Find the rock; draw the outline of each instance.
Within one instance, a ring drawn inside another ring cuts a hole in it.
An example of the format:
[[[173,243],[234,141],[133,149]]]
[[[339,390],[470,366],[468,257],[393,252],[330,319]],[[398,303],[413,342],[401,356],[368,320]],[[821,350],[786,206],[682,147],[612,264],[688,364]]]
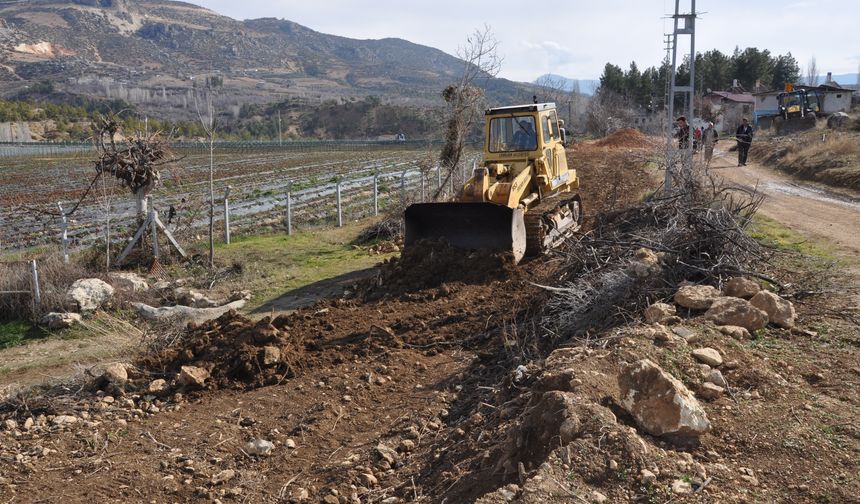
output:
[[[709,382],[705,382],[700,387],[697,395],[702,398],[708,400],[714,400],[720,398],[726,389]]]
[[[57,415],[52,420],[52,424],[56,426],[65,426],[77,423],[78,418],[72,415]]]
[[[703,363],[707,364],[712,367],[719,367],[724,362],[718,350],[707,347],[705,348],[700,348],[693,350],[692,355],[693,357]]]
[[[723,287],[723,291],[726,296],[748,299],[752,297],[761,290],[760,285],[755,281],[745,277],[733,277],[726,282]]]
[[[692,486],[689,482],[680,479],[673,481],[671,486],[673,493],[681,495],[690,494],[693,492]]]
[[[674,306],[659,302],[651,305],[645,310],[645,318],[647,323],[659,323],[676,315],[676,310]]]
[[[29,430],[33,427],[35,423],[32,417],[28,417],[25,421],[23,425],[23,429],[25,430]]]
[[[687,343],[692,344],[698,341],[700,338],[699,334],[692,330],[684,326],[677,326],[672,328],[672,332],[676,335],[684,339]]]
[[[755,295],[750,301],[751,305],[767,313],[770,322],[780,327],[791,329],[795,325],[796,313],[792,303],[769,291],[763,290]]]
[[[388,497],[380,501],[380,504],[397,504],[401,503],[400,498],[392,496],[393,497]]]
[[[18,427],[17,421],[16,421],[12,419],[8,419],[3,422],[3,424],[5,429],[9,431],[13,431],[17,429]]]
[[[768,322],[768,317],[767,313],[754,306],[747,301],[739,298],[731,297],[720,297],[715,300],[704,316],[718,325],[730,325],[739,326],[744,328],[751,332],[764,328]]]
[[[298,488],[291,496],[294,501],[298,502],[302,502],[307,501],[310,497],[308,490],[304,488]]]
[[[826,125],[828,129],[840,129],[844,128],[848,126],[850,122],[850,116],[844,112],[836,112],[828,117]]]
[[[291,449],[296,449],[297,446],[295,441],[292,439],[287,439],[285,442],[285,444],[286,448]]]
[[[149,384],[147,388],[148,393],[158,395],[168,392],[170,387],[166,380],[162,379],[156,379]]]
[[[154,307],[141,303],[132,303],[132,305],[143,319],[155,322],[165,322],[172,323],[183,326],[189,323],[201,324],[207,321],[215,319],[223,315],[231,310],[238,310],[245,306],[246,301],[242,300],[238,300],[221,306],[210,308],[194,308],[186,306]]]
[[[635,257],[631,263],[630,268],[636,277],[644,278],[660,271],[660,261],[658,256],[652,250],[645,248],[640,248],[635,252]]]
[[[722,333],[730,336],[735,339],[739,340],[748,339],[752,339],[752,335],[746,328],[738,326],[730,325],[724,325],[722,326],[717,326],[717,329]]]
[[[218,485],[233,479],[235,476],[235,471],[231,469],[227,469],[220,472],[213,476],[210,481],[212,485]]]
[[[364,486],[370,488],[377,486],[378,480],[373,474],[369,473],[364,473],[359,476],[360,483]]]
[[[137,274],[128,272],[115,272],[108,275],[113,286],[118,289],[131,292],[143,292],[148,291],[150,287],[146,280]]]
[[[726,388],[728,387],[728,383],[723,375],[720,370],[715,369],[711,369],[706,378],[706,381],[715,385],[719,387]]]
[[[209,379],[210,373],[205,369],[193,366],[182,366],[177,381],[180,386],[191,387],[203,387],[206,379]]]
[[[268,367],[273,366],[279,363],[281,359],[281,352],[279,348],[274,346],[265,346],[261,352],[261,357],[262,365]]]
[[[102,375],[102,378],[108,383],[119,386],[124,385],[128,380],[128,374],[124,365],[120,363],[113,363],[106,366]]]
[[[413,451],[415,447],[415,443],[413,441],[406,439],[405,439],[400,442],[399,447],[402,452],[407,453]]]
[[[102,307],[113,297],[114,289],[111,285],[99,279],[93,278],[88,279],[79,279],[74,282],[66,293],[66,300],[72,309],[82,312],[92,312]]]
[[[704,411],[694,396],[684,384],[664,371],[655,363],[647,359],[622,367],[618,377],[622,405],[636,420],[638,425],[648,433],[657,436],[665,435],[683,437],[696,437],[710,430],[710,424]]]
[[[657,478],[654,473],[646,469],[642,469],[640,472],[640,479],[643,484],[650,484],[655,482]]]
[[[246,443],[244,448],[246,452],[250,455],[263,456],[267,456],[271,453],[274,448],[274,444],[268,440],[260,439],[255,439]]]
[[[329,494],[324,497],[322,502],[325,504],[338,504],[341,502],[340,501],[337,496]]]
[[[81,315],[77,313],[61,313],[54,312],[46,314],[41,320],[40,323],[51,330],[55,330],[66,329],[82,321]]]
[[[592,491],[589,496],[591,501],[597,503],[604,503],[608,501],[608,498],[603,494],[597,491]]]
[[[701,310],[708,309],[715,299],[719,298],[721,294],[719,290],[709,285],[685,285],[678,289],[674,297],[674,302],[683,307],[694,310]]]

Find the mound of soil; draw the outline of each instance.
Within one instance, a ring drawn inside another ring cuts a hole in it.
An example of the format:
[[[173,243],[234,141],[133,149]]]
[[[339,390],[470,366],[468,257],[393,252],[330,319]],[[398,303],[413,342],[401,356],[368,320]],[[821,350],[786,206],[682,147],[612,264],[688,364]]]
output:
[[[232,311],[216,319],[197,326],[191,326],[180,344],[172,346],[152,355],[145,356],[137,366],[159,375],[168,377],[178,375],[183,366],[192,366],[207,370],[210,376],[206,381],[206,388],[247,388],[272,384],[294,375],[304,355],[304,344],[301,337],[290,336],[285,318],[279,317],[273,320],[268,316],[255,322]]]
[[[624,128],[614,132],[603,138],[594,142],[594,145],[599,147],[622,148],[643,148],[649,146],[649,139],[637,129],[629,128]]]
[[[511,278],[516,272],[512,254],[487,250],[479,250],[468,252],[453,248],[446,241],[425,240],[405,248],[400,258],[393,258],[383,263],[375,277],[367,280],[360,290],[366,300],[373,300],[388,296],[397,296],[407,293],[437,287],[445,283],[458,282],[469,284],[479,284]]]

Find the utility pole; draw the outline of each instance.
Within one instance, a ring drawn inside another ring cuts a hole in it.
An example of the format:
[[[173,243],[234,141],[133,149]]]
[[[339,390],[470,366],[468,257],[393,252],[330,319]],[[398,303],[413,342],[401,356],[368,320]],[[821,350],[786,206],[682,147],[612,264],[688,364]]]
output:
[[[680,9],[680,0],[675,0],[675,11],[673,17],[674,27],[672,35],[672,50],[670,82],[670,90],[668,98],[668,119],[666,132],[667,146],[667,164],[664,184],[664,188],[667,194],[671,192],[672,186],[672,171],[674,164],[672,144],[673,142],[674,104],[676,94],[683,93],[688,125],[692,125],[695,88],[695,34],[696,0],[690,0],[690,12],[682,13]],[[680,86],[676,81],[678,54],[678,35],[690,35],[690,68],[689,83]],[[692,169],[692,127],[688,133],[687,146],[683,154],[682,169]]]

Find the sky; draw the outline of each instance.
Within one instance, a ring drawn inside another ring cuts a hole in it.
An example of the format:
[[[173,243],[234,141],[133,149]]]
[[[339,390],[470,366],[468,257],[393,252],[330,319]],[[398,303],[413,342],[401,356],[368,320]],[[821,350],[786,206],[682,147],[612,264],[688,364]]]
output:
[[[489,24],[499,43],[499,53],[504,59],[499,77],[529,82],[548,72],[578,79],[597,79],[608,61],[626,69],[633,60],[641,68],[659,64],[665,54],[664,34],[672,31],[672,20],[665,17],[674,11],[673,0],[539,0],[535,1],[509,0],[399,0],[188,0],[220,13],[238,19],[273,17],[291,20],[320,32],[361,39],[397,37],[455,54],[470,33]],[[857,73],[860,62],[860,0],[698,0],[695,6],[701,17],[696,21],[696,49],[700,52],[714,48],[730,54],[735,46],[767,49],[776,54],[791,52],[803,69],[814,56],[821,75],[829,71],[835,74]],[[679,36],[679,50],[689,51],[689,36]],[[680,0],[682,10],[689,12],[690,0]]]

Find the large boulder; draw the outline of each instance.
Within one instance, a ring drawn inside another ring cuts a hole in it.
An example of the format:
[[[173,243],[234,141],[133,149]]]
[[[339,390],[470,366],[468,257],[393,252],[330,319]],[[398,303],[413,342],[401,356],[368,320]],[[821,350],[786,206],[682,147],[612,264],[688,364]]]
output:
[[[150,287],[146,280],[137,274],[129,272],[115,272],[109,274],[109,277],[113,286],[120,290],[132,292],[144,292],[150,289]]]
[[[193,366],[181,366],[180,373],[177,379],[177,383],[181,386],[196,388],[200,388],[204,386],[206,380],[210,377],[210,373],[205,369]]]
[[[768,322],[768,314],[756,307],[746,300],[734,297],[720,297],[713,301],[711,306],[705,314],[706,318],[713,321],[716,325],[730,325],[742,327],[752,332],[764,328]]]
[[[675,316],[676,314],[676,310],[674,306],[664,303],[657,302],[651,305],[644,311],[646,322],[651,323],[658,323],[663,322]]]
[[[721,292],[717,289],[708,285],[685,285],[678,289],[674,297],[674,302],[683,307],[694,310],[704,310],[709,308],[715,299],[721,297]]]
[[[791,328],[795,326],[796,313],[792,303],[769,291],[763,290],[756,294],[750,301],[751,305],[767,313],[770,322],[780,327],[787,328]]]
[[[761,290],[760,285],[755,281],[745,277],[733,277],[726,282],[723,287],[723,291],[726,296],[742,298],[747,299],[751,298]]]
[[[75,281],[67,292],[66,299],[70,307],[81,312],[92,312],[104,306],[112,297],[114,293],[114,288],[109,284],[97,278],[92,278],[88,279],[79,279]]]
[[[77,313],[61,313],[51,312],[42,317],[41,324],[51,330],[59,330],[68,328],[82,321],[81,315]]]
[[[832,129],[839,129],[847,127],[851,118],[844,112],[837,112],[828,117],[827,123],[827,128]]]
[[[638,425],[647,432],[656,436],[666,436],[686,438],[696,438],[710,429],[710,424],[705,412],[690,390],[681,382],[663,370],[651,360],[643,359],[622,368],[618,376],[622,405],[635,419]]]
[[[128,375],[126,367],[120,363],[114,363],[106,365],[102,377],[106,382],[118,386],[123,386],[128,380]]]

